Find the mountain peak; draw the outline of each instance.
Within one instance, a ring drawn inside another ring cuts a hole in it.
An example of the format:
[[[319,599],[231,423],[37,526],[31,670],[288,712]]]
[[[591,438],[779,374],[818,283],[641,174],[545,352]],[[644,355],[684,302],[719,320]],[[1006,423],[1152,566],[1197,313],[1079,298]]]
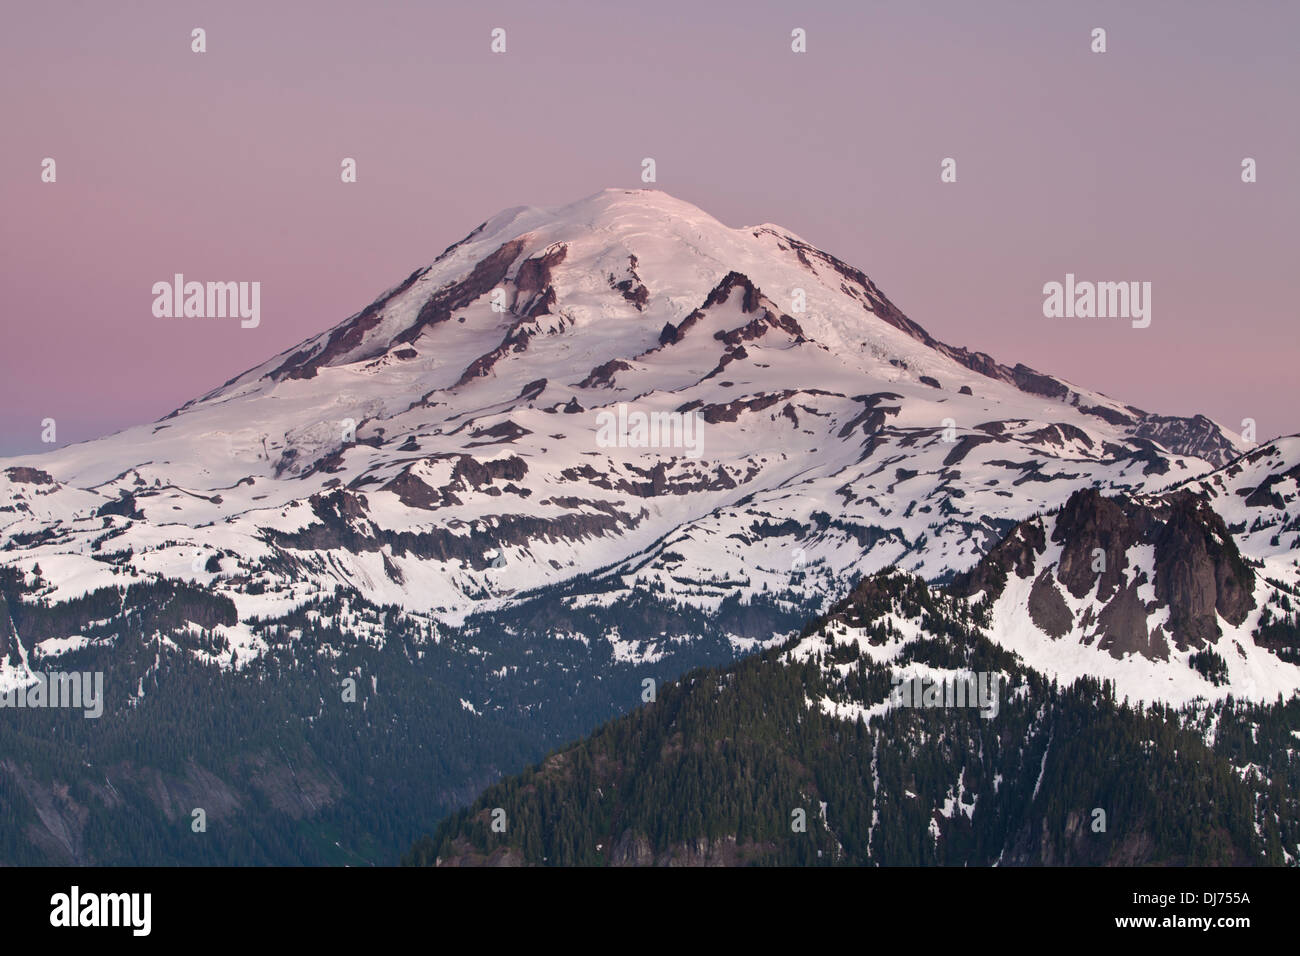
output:
[[[895,306],[865,273],[777,227],[733,228],[659,190],[608,189],[556,208],[514,207],[498,214],[355,314],[155,422],[13,465],[0,480],[0,508],[12,509],[14,552],[76,568],[67,581],[120,581],[82,548],[82,521],[122,523],[114,538],[138,574],[190,577],[196,548],[249,556],[248,572],[268,575],[262,585],[292,605],[302,577],[331,588],[342,581],[407,608],[458,620],[484,598],[480,545],[506,559],[512,584],[493,600],[605,569],[620,581],[712,608],[724,595],[697,583],[729,567],[757,592],[788,588],[790,556],[769,549],[799,550],[815,569],[801,586],[812,601],[887,563],[938,580],[969,567],[1015,522],[1059,506],[1079,487],[1147,494],[1198,480],[1238,453],[1235,443],[1209,420],[1154,416],[1038,371],[941,343]],[[607,442],[606,423],[629,421],[629,416],[704,424],[692,447],[630,433]],[[1259,548],[1287,530],[1280,517]]]
[[[575,240],[590,232],[617,232],[622,227],[654,225],[660,231],[673,222],[705,225],[718,229],[729,229],[699,207],[659,189],[608,187],[569,203],[553,206],[518,205],[501,210],[462,241],[466,243],[499,243],[535,232],[545,234],[550,241]]]
[[[1037,418],[1043,401],[1061,405],[1063,418],[1118,426],[1173,451],[1221,465],[1240,451],[1233,439],[1209,420],[1154,416],[1022,365],[1005,366],[988,355],[942,344],[894,305],[865,273],[776,226],[730,228],[695,206],[656,189],[609,188],[552,209],[518,205],[502,211],[354,315],[182,408],[181,413],[237,399],[301,397],[315,415],[314,388],[336,401],[362,371],[377,389],[376,368],[390,384],[379,408],[370,400],[354,410],[360,415],[385,417],[453,389],[473,388],[487,405],[517,397],[519,382],[608,380],[594,370],[622,365],[625,373],[669,346],[675,369],[642,383],[649,391],[678,390],[709,375],[747,336],[772,336],[757,344],[775,348],[782,332],[792,336],[777,371],[766,373],[768,388],[806,386],[810,366],[826,365],[828,374],[873,379],[886,388],[902,383],[999,403],[1026,404],[1023,417]],[[738,275],[764,303],[764,317],[746,331],[727,323],[722,285]],[[682,338],[706,312],[717,317],[704,337]]]

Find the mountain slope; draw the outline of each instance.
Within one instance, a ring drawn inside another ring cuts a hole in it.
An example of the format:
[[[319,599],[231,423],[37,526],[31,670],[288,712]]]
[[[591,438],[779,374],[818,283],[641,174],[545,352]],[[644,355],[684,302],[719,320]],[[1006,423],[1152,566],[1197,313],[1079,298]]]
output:
[[[1286,864],[1300,859],[1300,766],[1294,758],[1294,735],[1300,735],[1300,700],[1261,706],[1227,702],[1205,710],[1135,709],[1115,697],[1113,685],[1082,677],[1067,686],[1050,681],[986,638],[990,607],[933,592],[915,577],[889,570],[863,580],[843,602],[788,643],[725,668],[693,672],[649,703],[518,775],[494,785],[413,847],[405,862],[416,865],[1093,865]]]

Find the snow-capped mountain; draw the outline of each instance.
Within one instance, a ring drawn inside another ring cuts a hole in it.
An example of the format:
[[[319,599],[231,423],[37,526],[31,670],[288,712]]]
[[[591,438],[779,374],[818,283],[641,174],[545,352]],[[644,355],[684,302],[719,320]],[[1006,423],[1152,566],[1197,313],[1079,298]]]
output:
[[[224,665],[253,659],[267,649],[266,626],[326,594],[352,594],[424,621],[454,626],[580,579],[602,583],[559,599],[572,611],[610,608],[636,594],[714,615],[728,598],[778,595],[792,611],[823,609],[859,576],[892,564],[937,581],[968,569],[1019,521],[1059,508],[1080,488],[1139,496],[1199,488],[1231,527],[1246,521],[1241,551],[1290,586],[1297,583],[1296,440],[1253,450],[1209,419],[1157,416],[1035,370],[937,341],[890,302],[868,276],[776,225],[729,228],[695,207],[657,191],[610,189],[559,209],[513,208],[496,215],[358,313],[152,423],[53,452],[0,462],[0,563],[19,573],[35,598],[57,605],[107,589],[175,580],[230,600],[235,619],[211,622],[224,650],[194,650]],[[642,414],[686,428],[668,448],[606,441],[601,431]],[[619,658],[654,661],[665,643],[613,624],[586,639],[609,640]],[[729,637],[737,649],[777,636],[758,621]],[[8,680],[24,679],[19,639],[3,650]],[[1269,523],[1248,524],[1249,509],[1267,509]],[[664,641],[691,639],[668,629]]]
[[[1037,700],[1075,705],[1046,681],[1103,676],[1126,698],[1189,703],[1182,719],[1227,755],[1222,770],[1276,783],[1286,775],[1292,692],[1300,684],[1295,600],[1300,599],[1300,437],[1249,447],[1208,419],[1155,416],[1044,373],[938,342],[892,304],[867,276],[776,225],[730,229],[694,207],[654,191],[608,190],[558,210],[508,209],[353,316],[152,423],[53,452],[0,461],[0,703],[7,750],[0,761],[0,815],[10,822],[0,863],[389,863],[433,821],[467,804],[485,785],[645,702],[647,690],[701,665],[762,664],[805,630],[861,581],[896,581],[912,595],[881,638],[878,619],[855,610],[835,623],[868,670],[823,675],[810,661],[782,707],[797,727],[809,713],[847,726],[878,711],[893,667],[969,667],[958,644],[979,625],[981,669],[1032,674],[1040,697],[1006,699],[1023,746],[978,786],[955,751],[932,795],[946,822],[963,786],[997,804],[1002,773],[1033,803],[1055,738]],[[41,677],[57,671],[103,678],[94,720],[52,708]],[[865,823],[871,859],[912,859],[888,847],[898,834],[949,824],[905,811],[894,836]],[[1011,805],[992,841],[1013,859],[1059,858],[1022,847],[1024,822]],[[884,767],[886,791],[912,801],[906,769]],[[187,808],[205,808],[210,830],[193,840]],[[1271,796],[1256,805],[1265,835],[1278,812]],[[947,748],[955,738],[923,732],[916,744]],[[833,638],[818,657],[855,654]],[[1109,701],[1095,679],[1080,699]],[[1197,763],[1176,741],[1169,760]],[[917,627],[930,637],[902,649]]]

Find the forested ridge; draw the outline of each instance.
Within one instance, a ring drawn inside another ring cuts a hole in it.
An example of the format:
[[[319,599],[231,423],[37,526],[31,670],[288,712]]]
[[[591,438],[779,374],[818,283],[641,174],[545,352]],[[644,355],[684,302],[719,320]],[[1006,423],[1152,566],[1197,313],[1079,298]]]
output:
[[[607,625],[602,614],[627,615],[627,637],[703,631],[703,616],[638,594],[631,609],[572,611],[546,591],[527,605],[455,628],[375,605],[346,590],[321,595],[274,621],[247,622],[269,648],[223,668],[214,656],[232,650],[214,627],[234,620],[229,601],[203,589],[172,582],[104,589],[54,604],[39,597],[41,587],[9,567],[0,567],[0,634],[16,660],[20,640],[34,669],[103,672],[105,712],[89,720],[78,710],[0,710],[0,813],[0,863],[27,865],[56,863],[165,864],[393,864],[432,820],[468,803],[484,786],[635,705],[645,667],[615,660],[608,644],[558,637],[566,629],[600,633]],[[734,649],[723,639],[677,643],[648,672],[663,680],[708,660],[731,660]],[[84,646],[46,660],[36,648],[41,639],[84,637]],[[766,612],[792,622],[797,619],[774,599]],[[194,832],[193,810],[204,810],[206,830]],[[585,581],[570,581],[563,594],[580,593]],[[733,600],[734,616],[758,611]],[[345,701],[345,681],[353,682],[353,698]]]
[[[911,576],[886,572],[864,581],[849,598],[786,644],[730,666],[696,670],[632,713],[615,719],[580,744],[557,750],[533,768],[489,787],[473,805],[452,815],[408,853],[406,863],[579,865],[698,863],[942,865],[1083,864],[1283,864],[1295,853],[1298,774],[1291,733],[1300,727],[1297,703],[1258,706],[1229,702],[1210,709],[1178,711],[1165,707],[1134,707],[1116,700],[1111,685],[1089,678],[1063,688],[1020,666],[979,632],[985,608],[945,598]],[[867,721],[833,716],[811,703],[823,699],[883,702],[891,690],[890,670],[833,637],[850,626],[867,630],[871,644],[888,641],[899,612],[922,624],[924,635],[905,644],[904,662],[1005,674],[1009,682],[996,718],[957,708],[893,708]],[[809,634],[831,633],[826,649],[800,661],[791,654]],[[1213,722],[1216,746],[1208,746],[1204,729]],[[801,832],[793,822],[801,809],[808,824]]]

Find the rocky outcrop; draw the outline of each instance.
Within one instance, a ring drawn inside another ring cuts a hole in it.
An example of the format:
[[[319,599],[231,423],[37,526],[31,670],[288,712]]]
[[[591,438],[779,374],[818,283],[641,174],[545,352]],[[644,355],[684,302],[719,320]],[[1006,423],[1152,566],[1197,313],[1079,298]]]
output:
[[[1002,595],[1008,574],[1035,578],[1026,609],[1037,627],[1057,640],[1070,634],[1119,658],[1131,653],[1154,659],[1168,659],[1170,647],[1199,649],[1219,641],[1221,620],[1239,626],[1255,607],[1255,574],[1242,557],[1223,523],[1203,497],[1185,490],[1154,498],[1105,497],[1092,488],[1075,492],[1054,517],[1033,519],[1017,526],[971,570],[954,578],[952,591],[966,596],[984,592],[994,599]],[[1059,559],[1044,567],[1048,541],[1060,547]],[[1166,622],[1151,627],[1150,621],[1161,608],[1168,611]],[[1134,561],[1139,553],[1150,560],[1149,566]],[[1083,611],[1071,611],[1070,599],[1083,607]]]
[[[1000,597],[1011,572],[1023,579],[1034,575],[1038,558],[1046,548],[1046,535],[1041,521],[1033,520],[1018,524],[971,569],[955,576],[949,587],[950,592],[964,597],[983,593],[994,599]]]
[[[35,468],[18,466],[6,468],[5,473],[9,480],[18,483],[25,483],[37,485],[47,485],[54,484],[54,479],[46,472]]]

